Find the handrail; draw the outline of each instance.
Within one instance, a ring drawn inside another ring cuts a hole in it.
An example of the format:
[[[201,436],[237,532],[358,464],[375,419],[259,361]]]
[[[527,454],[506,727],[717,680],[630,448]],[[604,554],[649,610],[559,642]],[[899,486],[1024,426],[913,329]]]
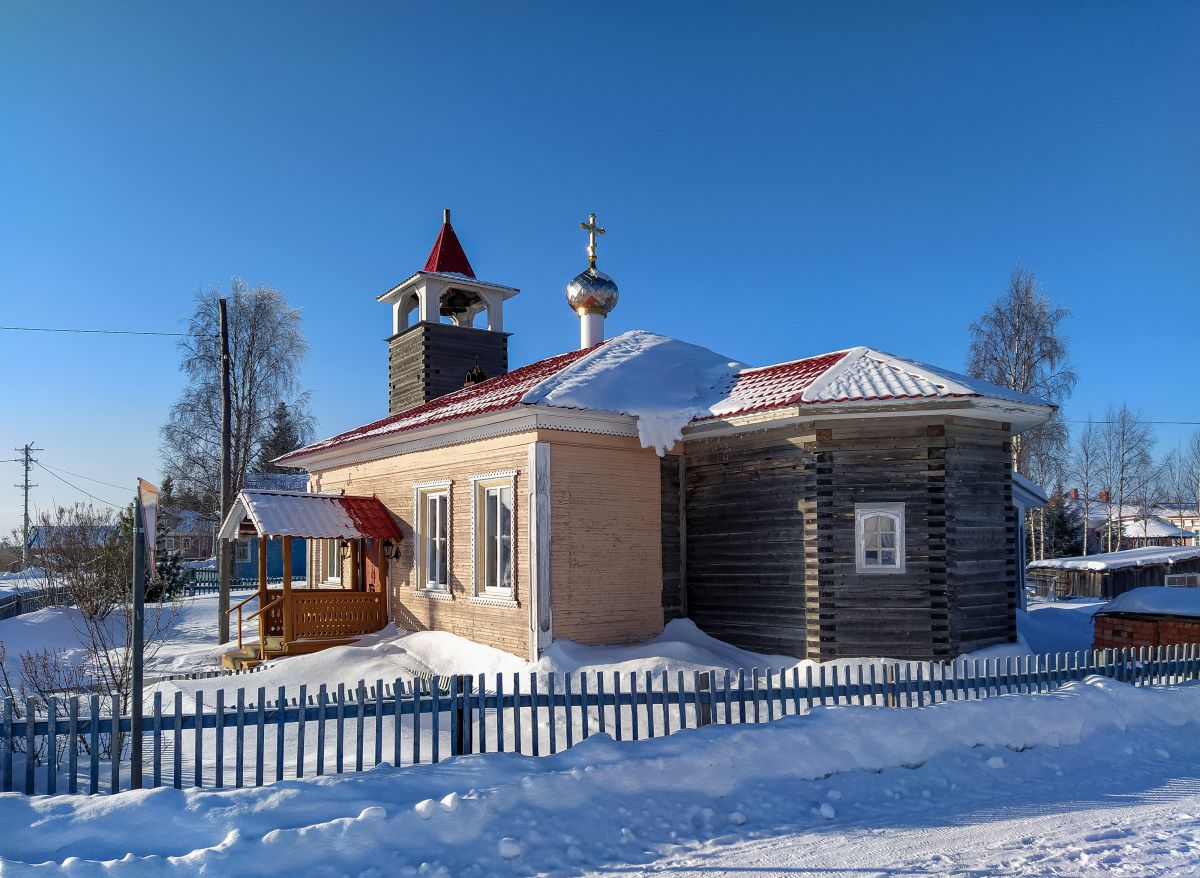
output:
[[[239,610],[247,603],[259,597],[258,591],[254,593],[227,611],[227,614],[232,614],[235,610]]]
[[[229,611],[237,610],[238,627],[237,648],[240,653],[243,649],[243,618],[242,607],[251,600],[259,597],[259,593],[256,593],[240,603]],[[264,606],[260,605],[259,609],[245,619],[246,622],[252,620],[271,608],[284,599],[282,594]],[[265,639],[262,635],[261,628],[264,623],[260,621],[260,648]]]
[[[246,621],[249,621],[260,615],[283,601],[283,595],[277,597],[266,605],[261,607],[251,615],[247,617]]]

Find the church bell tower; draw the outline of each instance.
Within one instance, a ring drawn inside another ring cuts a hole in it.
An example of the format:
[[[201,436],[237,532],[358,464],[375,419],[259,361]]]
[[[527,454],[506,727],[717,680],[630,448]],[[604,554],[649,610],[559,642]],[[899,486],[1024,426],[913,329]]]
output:
[[[520,292],[515,288],[478,280],[450,222],[450,210],[444,210],[442,227],[423,269],[377,298],[392,307],[392,333],[389,339],[389,414],[404,410],[480,381],[508,372],[507,334],[503,326],[503,303]]]

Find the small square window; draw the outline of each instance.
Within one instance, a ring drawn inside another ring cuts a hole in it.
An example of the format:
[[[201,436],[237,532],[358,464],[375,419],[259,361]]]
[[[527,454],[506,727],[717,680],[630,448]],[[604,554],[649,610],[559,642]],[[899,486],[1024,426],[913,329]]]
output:
[[[885,504],[865,503],[855,505],[856,570],[860,573],[899,573],[905,570],[904,545],[904,504]]]

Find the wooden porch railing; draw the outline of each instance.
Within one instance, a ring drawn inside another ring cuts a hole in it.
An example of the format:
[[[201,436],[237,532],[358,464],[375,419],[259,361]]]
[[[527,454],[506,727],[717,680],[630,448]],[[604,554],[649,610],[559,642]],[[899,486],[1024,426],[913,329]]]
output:
[[[299,589],[292,592],[294,635],[296,639],[309,638],[320,639],[358,636],[378,631],[387,624],[386,602],[384,594],[372,592],[355,592],[336,589]]]

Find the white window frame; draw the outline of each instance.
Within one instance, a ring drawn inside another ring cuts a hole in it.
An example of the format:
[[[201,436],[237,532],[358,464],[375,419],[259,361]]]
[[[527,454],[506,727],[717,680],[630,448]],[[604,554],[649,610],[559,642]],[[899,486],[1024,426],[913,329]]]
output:
[[[321,558],[319,570],[320,582],[340,585],[341,579],[342,562],[340,548],[341,540],[334,538],[320,540],[321,546]]]
[[[174,537],[166,537],[164,540],[164,548],[168,551],[174,551],[176,548],[176,541]]]
[[[451,591],[453,544],[453,496],[451,479],[414,484],[414,554],[413,581],[415,590],[430,593],[445,594]],[[430,498],[445,496],[445,514],[443,543],[445,583],[429,579],[428,572],[429,553],[426,544],[428,536],[428,503]]]
[[[904,573],[906,568],[905,529],[905,508],[903,503],[859,503],[854,506],[855,521],[856,572],[862,574],[878,574],[882,575]],[[882,516],[892,519],[896,526],[895,564],[890,565],[878,564],[866,564],[866,520],[875,516]]]
[[[471,476],[472,492],[472,551],[474,592],[477,597],[491,597],[512,600],[515,588],[516,574],[516,469],[485,473]],[[487,570],[486,555],[488,550],[486,530],[487,497],[492,491],[509,490],[510,499],[509,516],[509,579],[507,583],[489,587],[486,581]]]

